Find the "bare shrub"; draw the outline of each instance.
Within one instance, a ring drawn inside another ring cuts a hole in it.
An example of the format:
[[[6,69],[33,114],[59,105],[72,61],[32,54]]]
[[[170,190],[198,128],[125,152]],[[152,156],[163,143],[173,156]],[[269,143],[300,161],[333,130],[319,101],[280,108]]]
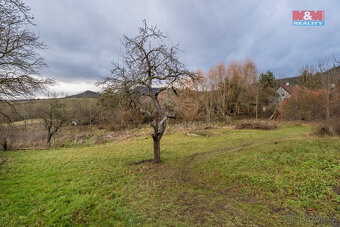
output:
[[[278,128],[277,124],[275,122],[271,121],[252,120],[251,120],[245,120],[240,123],[238,123],[235,125],[235,129],[257,129],[268,130],[272,130]]]
[[[311,90],[303,87],[296,87],[296,91],[294,95],[284,101],[280,106],[280,115],[281,119],[290,120],[300,120],[311,121],[315,120],[324,119],[325,115],[325,106],[326,94],[324,89],[315,90]]]
[[[109,132],[104,129],[93,128],[93,132],[85,130],[83,126],[68,126],[64,125],[58,132],[56,132],[51,141],[51,147],[56,148],[74,146],[85,146],[119,140],[143,135],[144,136],[148,135],[148,132],[144,132],[143,130],[127,129],[120,131]],[[26,129],[23,125],[4,126],[0,127],[0,151],[2,150],[3,142],[3,138],[6,137],[8,150],[38,149],[46,149],[46,132],[42,123],[35,124],[29,124]]]
[[[334,118],[329,121],[330,122],[324,121],[318,124],[317,131],[317,135],[322,136],[328,135],[329,136],[340,136],[340,117]]]
[[[1,127],[0,130],[0,134],[6,137],[7,141],[7,146],[8,150],[14,150],[26,148],[40,148],[44,147],[45,141],[46,136],[44,131],[41,130],[40,127],[36,127],[35,125],[31,126],[30,126],[29,130],[25,130],[25,126],[9,126]]]

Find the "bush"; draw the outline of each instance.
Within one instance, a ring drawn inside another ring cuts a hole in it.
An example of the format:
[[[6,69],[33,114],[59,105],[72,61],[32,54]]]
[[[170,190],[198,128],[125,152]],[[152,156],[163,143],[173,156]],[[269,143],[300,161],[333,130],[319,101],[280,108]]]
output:
[[[317,134],[321,136],[329,135],[330,136],[340,136],[340,117],[332,119],[328,122],[324,121],[318,124]]]
[[[241,123],[237,123],[235,126],[235,129],[255,129],[270,130],[278,128],[277,124],[276,123],[272,121],[256,120],[245,120]]]
[[[326,99],[326,92],[324,89],[316,90],[312,90],[302,87],[296,87],[294,95],[283,101],[280,105],[280,118],[286,120],[299,120],[310,121],[324,119],[326,106],[325,107]]]

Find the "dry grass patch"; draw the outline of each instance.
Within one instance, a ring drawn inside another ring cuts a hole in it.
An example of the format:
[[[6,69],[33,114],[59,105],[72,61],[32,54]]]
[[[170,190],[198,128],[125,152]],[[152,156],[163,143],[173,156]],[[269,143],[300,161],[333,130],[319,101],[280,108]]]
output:
[[[270,130],[277,129],[278,127],[277,123],[273,121],[255,120],[245,120],[240,123],[238,123],[235,125],[235,129],[255,129]]]

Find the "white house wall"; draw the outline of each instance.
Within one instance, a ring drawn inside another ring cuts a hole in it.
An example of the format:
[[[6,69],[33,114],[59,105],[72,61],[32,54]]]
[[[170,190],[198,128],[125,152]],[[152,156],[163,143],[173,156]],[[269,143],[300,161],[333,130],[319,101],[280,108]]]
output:
[[[280,101],[290,97],[291,96],[284,88],[280,87],[277,89],[277,92],[279,96]]]

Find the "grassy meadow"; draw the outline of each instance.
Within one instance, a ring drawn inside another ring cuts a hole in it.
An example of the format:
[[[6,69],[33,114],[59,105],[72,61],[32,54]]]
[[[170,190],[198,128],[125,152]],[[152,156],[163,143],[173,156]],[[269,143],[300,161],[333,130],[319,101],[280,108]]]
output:
[[[44,150],[12,151],[0,154],[0,226],[35,225],[77,225],[120,226],[151,225],[191,226],[195,225],[222,226],[256,226],[309,226],[313,225],[334,226],[339,224],[340,216],[340,138],[320,138],[313,136],[311,125],[286,124],[275,130],[236,130],[229,127],[213,129],[203,129],[171,131],[164,136],[161,142],[161,164],[154,164],[148,160],[152,159],[152,137],[143,135],[122,139],[99,145]]]

